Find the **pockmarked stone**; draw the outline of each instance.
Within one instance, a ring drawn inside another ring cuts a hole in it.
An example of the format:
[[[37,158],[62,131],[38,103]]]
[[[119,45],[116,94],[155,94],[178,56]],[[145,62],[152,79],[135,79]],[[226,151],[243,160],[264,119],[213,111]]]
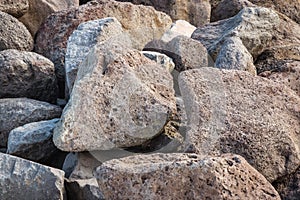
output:
[[[19,17],[23,15],[27,12],[29,8],[29,4],[28,0],[0,0],[0,11],[7,13],[15,17]]]

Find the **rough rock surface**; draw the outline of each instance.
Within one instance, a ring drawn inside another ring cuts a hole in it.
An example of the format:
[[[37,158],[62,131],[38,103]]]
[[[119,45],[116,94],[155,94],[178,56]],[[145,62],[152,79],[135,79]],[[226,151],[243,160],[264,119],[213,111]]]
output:
[[[294,43],[296,44],[289,45],[285,45],[277,46],[266,49],[263,53],[259,55],[255,62],[255,65],[259,74],[266,71],[281,71],[281,70],[286,63],[289,63],[295,61],[300,61],[300,43]]]
[[[254,59],[266,49],[273,46],[287,45],[291,44],[300,43],[300,26],[285,16],[270,9],[259,7],[252,8],[248,7],[242,10],[234,17],[209,24],[199,28],[193,33],[192,38],[193,38],[199,41],[207,48],[210,55],[215,59],[222,45],[227,38],[234,36],[239,37]]]
[[[77,200],[103,200],[105,199],[102,193],[99,188],[97,181],[95,178],[90,178],[92,179],[78,180],[67,180],[65,184],[66,184],[66,190],[68,199]]]
[[[198,68],[203,67],[208,67],[208,54],[206,49],[201,43],[190,38],[186,36],[181,35],[177,36],[167,43],[161,40],[155,40],[150,42],[145,46],[144,51],[155,51],[163,53],[172,58],[175,64],[175,69],[180,72],[185,70]]]
[[[283,178],[283,179],[276,181],[273,185],[278,192],[281,197],[282,200],[298,200],[300,195],[300,168],[299,168],[295,171],[296,172],[292,174]]]
[[[7,13],[15,17],[19,17],[21,16],[28,11],[29,5],[29,4],[28,0],[0,0],[0,11]]]
[[[55,103],[58,95],[56,78],[54,70],[54,66],[52,62],[46,58],[42,56],[32,52],[27,52],[10,49],[8,50],[0,51],[0,98],[8,98],[25,97],[42,101],[46,101],[51,103]]]
[[[170,41],[177,36],[182,35],[189,37],[191,37],[192,33],[196,30],[196,27],[192,25],[188,22],[183,20],[177,20],[172,24],[171,28],[166,31],[162,37],[161,40],[165,42],[169,42]]]
[[[56,151],[56,148],[52,141],[53,131],[56,125],[59,120],[58,118],[50,120],[30,123],[20,127],[13,129],[9,134],[7,146],[7,153],[13,155],[26,159],[34,161],[46,160],[48,158]]]
[[[7,142],[9,132],[15,128],[24,125],[28,123],[34,122],[51,119],[55,118],[60,117],[61,112],[61,108],[55,105],[44,102],[34,100],[25,98],[17,98],[13,99],[0,99],[0,117],[1,115],[0,122],[0,146],[5,147]]]
[[[142,51],[143,55],[152,60],[166,69],[170,72],[174,71],[175,65],[172,59],[166,55],[164,54],[152,51]]]
[[[66,83],[66,91],[71,93],[77,74],[78,68],[80,64],[84,61],[88,54],[91,49],[98,43],[105,42],[109,43],[116,40],[120,41],[124,47],[132,47],[131,41],[128,35],[123,31],[122,26],[117,20],[116,18],[104,18],[104,19],[88,21],[88,22],[81,23],[68,39],[68,41],[65,59]]]
[[[6,13],[0,11],[0,51],[7,49],[15,49],[20,50],[31,51],[33,48],[33,39],[30,33],[24,25],[15,18],[12,16]]]
[[[117,0],[120,1],[127,2],[131,2],[135,4],[141,4],[154,7],[157,10],[162,11],[170,15],[173,20],[185,20],[196,26],[201,26],[209,22],[210,18],[211,11],[211,7],[209,1],[210,0],[155,0]]]
[[[233,37],[226,39],[220,50],[215,62],[215,66],[218,68],[223,69],[233,69],[247,71],[254,75],[256,75],[256,68],[254,64],[253,63],[253,58],[241,41],[240,38],[236,37]]]
[[[64,61],[68,38],[80,23],[84,22],[113,16],[122,24],[123,28],[130,36],[133,42],[133,46],[138,49],[142,49],[146,43],[154,39],[159,39],[163,34],[171,25],[172,22],[169,16],[161,12],[159,12],[150,7],[133,5],[134,4],[105,0],[97,0],[81,6],[77,8],[71,8],[67,10],[55,13],[48,17],[44,23],[41,26],[37,34],[36,39],[35,51],[43,55],[53,61],[55,65],[61,93],[63,97],[64,89],[64,82],[65,78]]]
[[[39,164],[10,155],[0,153],[0,189],[1,199],[42,199],[40,200],[52,199],[63,200],[64,194],[64,172],[60,170]]]
[[[63,10],[72,8],[73,7],[78,7],[79,5],[79,0],[29,0],[29,10],[20,18],[19,19],[28,29],[32,35],[34,37],[40,26],[50,14]]]
[[[184,101],[189,123],[190,129],[187,134],[186,145],[186,151],[206,154],[217,155],[223,153],[237,153],[242,156],[271,182],[294,171],[299,166],[300,162],[299,146],[300,144],[298,131],[300,127],[299,113],[300,109],[300,98],[294,91],[283,85],[261,77],[253,76],[249,73],[237,70],[221,70],[213,68],[203,68],[182,72],[179,78],[179,85]]]
[[[254,7],[256,6],[249,1],[247,0],[223,0],[217,5],[215,9],[212,10],[211,15],[211,22],[213,22],[229,18],[234,16],[239,13],[239,11],[246,7]]]
[[[206,157],[195,154],[172,154],[163,154],[141,155],[133,156],[125,158],[112,160],[105,163],[97,169],[96,175],[99,186],[106,199],[128,199],[201,199],[280,199],[279,195],[268,181],[252,167],[247,163],[245,159],[238,155],[226,154],[219,157]]]
[[[268,78],[276,82],[280,83],[289,87],[293,90],[300,96],[300,61],[290,61],[292,62],[288,62],[282,65],[280,69],[272,71],[265,72],[261,74],[260,75]]]
[[[138,145],[158,135],[172,114],[176,112],[176,106],[174,94],[172,77],[168,71],[154,62],[142,55],[139,51],[124,49],[117,45],[112,48],[104,48],[100,45],[96,45],[87,58],[79,69],[70,100],[64,110],[60,123],[54,133],[54,143],[59,149],[67,151],[104,150],[111,149],[115,147],[126,147]]]

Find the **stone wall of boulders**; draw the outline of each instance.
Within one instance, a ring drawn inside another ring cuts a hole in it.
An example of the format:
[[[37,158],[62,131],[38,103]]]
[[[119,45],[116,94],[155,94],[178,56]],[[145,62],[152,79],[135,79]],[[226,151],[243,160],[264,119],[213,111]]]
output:
[[[39,199],[81,200],[118,199],[283,199],[289,200],[300,199],[300,2],[292,0],[179,0],[92,0],[0,0],[0,200]]]

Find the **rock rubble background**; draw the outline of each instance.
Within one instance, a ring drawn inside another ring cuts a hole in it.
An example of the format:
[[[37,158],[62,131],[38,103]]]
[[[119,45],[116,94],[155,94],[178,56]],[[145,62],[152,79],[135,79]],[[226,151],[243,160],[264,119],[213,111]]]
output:
[[[300,0],[167,0],[97,0],[89,1],[67,0],[0,0],[0,199],[62,199],[82,200],[105,199],[280,199],[295,200],[300,199],[300,11]]]

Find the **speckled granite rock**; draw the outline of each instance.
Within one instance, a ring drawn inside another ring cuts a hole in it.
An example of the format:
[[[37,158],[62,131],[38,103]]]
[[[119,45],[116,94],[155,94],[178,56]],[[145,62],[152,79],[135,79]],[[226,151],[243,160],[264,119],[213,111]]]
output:
[[[35,199],[46,200],[50,199],[61,200],[65,199],[64,196],[64,172],[60,170],[46,166],[13,156],[5,154],[0,153],[0,186],[1,190],[0,191],[1,199]]]
[[[0,146],[5,147],[7,142],[9,132],[13,129],[28,123],[60,117],[61,111],[61,107],[44,102],[43,102],[25,98],[15,98],[9,99],[0,99],[0,116],[1,114],[0,123]]]
[[[33,39],[30,33],[24,25],[15,18],[12,16],[6,13],[0,11],[0,51],[8,49],[13,49],[31,51],[33,48]]]
[[[107,150],[116,147],[128,147],[141,144],[159,134],[165,124],[176,110],[176,106],[174,94],[172,77],[168,71],[142,55],[139,51],[134,50],[124,49],[118,45],[108,48],[105,46],[97,45],[90,53],[85,61],[79,69],[77,77],[70,100],[64,110],[60,123],[54,133],[54,143],[60,149],[66,151]]]
[[[300,121],[299,115],[300,109],[300,97],[293,91],[282,84],[238,70],[221,70],[213,68],[200,68],[202,69],[189,70],[181,73],[179,77],[179,84],[186,110],[190,129],[187,133],[186,146],[186,151],[207,155],[218,155],[222,153],[236,153],[242,156],[271,182],[296,170],[300,163],[300,153],[299,149],[300,143],[299,137]]]
[[[42,101],[46,101],[52,103],[56,103],[57,98],[58,94],[57,82],[54,70],[54,66],[52,62],[46,58],[42,56],[32,52],[27,52],[10,49],[8,50],[0,51],[0,98],[10,98],[25,97],[34,99]]]
[[[167,199],[280,199],[279,195],[269,182],[251,166],[247,163],[245,159],[238,155],[226,154],[219,157],[206,157],[193,154],[151,154],[149,155],[140,155],[117,159],[106,162],[98,168],[96,175],[99,186],[104,195],[108,199]]]

